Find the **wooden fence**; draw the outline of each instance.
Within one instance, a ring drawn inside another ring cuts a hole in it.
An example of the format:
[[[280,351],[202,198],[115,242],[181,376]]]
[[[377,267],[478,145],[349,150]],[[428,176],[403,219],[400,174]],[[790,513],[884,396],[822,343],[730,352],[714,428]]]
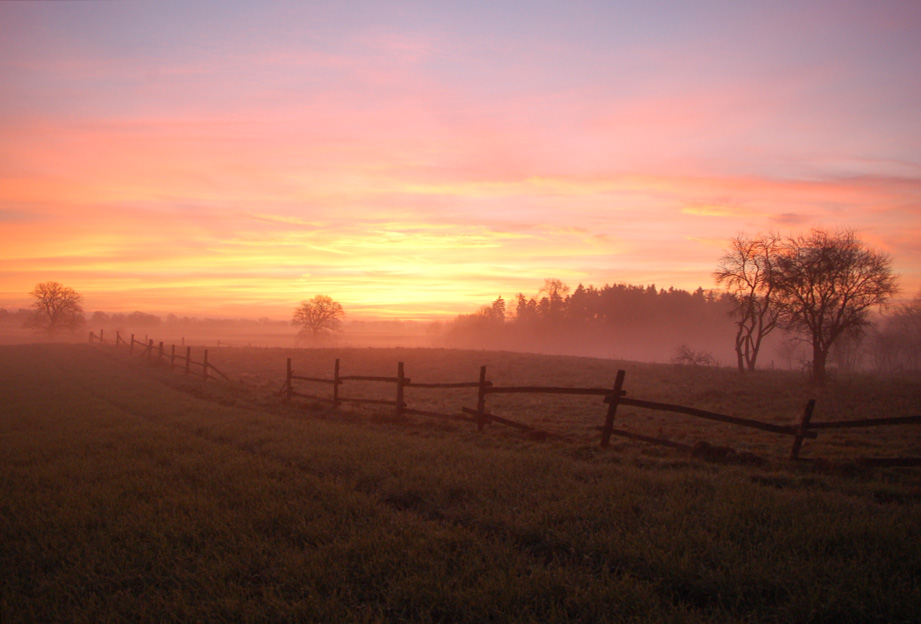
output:
[[[113,343],[115,347],[127,346],[129,355],[135,355],[135,346],[138,345],[138,357],[164,364],[168,361],[170,370],[174,371],[178,367],[182,369],[185,375],[191,375],[193,366],[200,368],[201,373],[195,372],[205,381],[219,377],[230,382],[230,378],[208,361],[208,349],[203,349],[202,361],[196,361],[192,359],[192,346],[185,346],[185,355],[177,354],[175,344],[171,345],[169,354],[165,353],[164,342],[155,343],[152,338],[145,342],[136,340],[134,333],[130,335],[130,339],[126,340],[117,332]],[[89,332],[89,343],[108,344],[102,329],[98,335],[93,332]]]
[[[332,378],[296,375],[292,367],[292,359],[288,358],[284,383],[279,392],[289,402],[298,397],[331,403],[334,408],[346,403],[380,405],[392,408],[395,416],[413,415],[439,418],[473,423],[481,433],[488,424],[495,423],[515,428],[536,437],[570,439],[566,436],[542,430],[534,426],[493,413],[487,406],[487,396],[494,394],[541,394],[598,396],[605,407],[603,423],[595,428],[600,431],[600,446],[607,449],[613,436],[664,446],[690,453],[698,447],[660,437],[648,436],[615,427],[618,408],[624,406],[673,413],[793,437],[789,458],[794,461],[803,460],[800,455],[805,439],[816,439],[820,430],[921,424],[921,416],[894,417],[841,421],[812,421],[816,400],[808,400],[797,423],[792,425],[781,425],[712,412],[692,407],[628,397],[624,387],[626,372],[619,369],[612,385],[606,388],[539,386],[497,386],[487,379],[487,367],[481,365],[477,381],[424,383],[414,382],[406,374],[404,362],[397,362],[396,376],[341,375],[340,359],[335,359]],[[176,353],[176,345],[171,345],[169,354],[165,353],[163,341],[156,344],[150,338],[146,343],[136,340],[133,334],[127,341],[116,332],[114,346],[127,346],[129,355],[133,354],[138,344],[138,356],[164,364],[168,361],[171,371],[181,367],[185,375],[190,375],[192,366],[201,367],[201,379],[229,378],[208,361],[208,350],[204,349],[201,363],[191,359],[191,347],[185,347],[185,356]],[[462,407],[460,415],[412,408],[407,404],[406,391],[413,388],[440,389],[476,389],[476,407]],[[391,384],[395,387],[389,398],[368,398],[342,395],[342,386],[347,382]],[[921,466],[921,457],[894,457],[890,458],[860,458],[861,463],[877,466]],[[328,395],[299,391],[294,386],[295,381],[332,387]],[[101,329],[98,335],[89,332],[90,343],[108,344]]]
[[[332,378],[297,376],[292,368],[292,360],[288,357],[285,382],[281,390],[288,401],[300,397],[329,402],[335,407],[347,402],[392,406],[396,416],[413,414],[473,422],[481,432],[489,422],[516,428],[538,437],[568,438],[498,415],[487,409],[487,397],[492,394],[539,394],[600,396],[606,406],[603,425],[596,427],[601,432],[600,445],[604,448],[610,447],[611,436],[616,436],[672,448],[686,452],[695,451],[696,446],[658,437],[648,436],[614,427],[618,406],[635,407],[684,415],[793,437],[790,460],[801,460],[800,453],[804,440],[818,438],[817,429],[848,428],[914,424],[921,424],[921,416],[898,417],[844,421],[811,422],[816,400],[808,400],[797,425],[781,425],[717,413],[691,407],[628,397],[624,385],[626,372],[620,369],[611,388],[528,386],[496,386],[487,379],[486,366],[480,366],[479,380],[459,383],[414,383],[405,373],[404,362],[398,362],[396,376],[341,376],[340,359],[335,360]],[[410,408],[407,404],[405,389],[414,388],[477,388],[477,408],[462,407],[463,415],[441,413]],[[371,382],[396,385],[392,399],[351,398],[342,395],[341,386],[348,381]],[[880,466],[921,466],[921,458],[861,458],[861,463]],[[333,386],[330,396],[296,391],[294,381],[302,381]]]

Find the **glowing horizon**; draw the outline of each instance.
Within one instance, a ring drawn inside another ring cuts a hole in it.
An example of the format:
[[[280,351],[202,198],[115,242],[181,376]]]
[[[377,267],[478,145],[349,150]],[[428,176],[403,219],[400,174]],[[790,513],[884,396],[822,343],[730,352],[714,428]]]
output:
[[[916,77],[921,50],[921,8],[911,1],[844,8],[814,1],[704,5],[582,2],[558,8],[501,3],[462,10],[404,1],[384,8],[377,3],[0,3],[0,307],[24,307],[35,283],[56,280],[84,294],[84,309],[196,316],[288,318],[298,302],[325,293],[341,303],[350,318],[435,319],[473,311],[499,296],[534,295],[548,277],[597,286],[624,282],[690,289],[714,287],[710,274],[730,237],[739,232],[797,232],[813,226],[854,228],[867,243],[891,253],[905,298],[921,290],[921,89]]]

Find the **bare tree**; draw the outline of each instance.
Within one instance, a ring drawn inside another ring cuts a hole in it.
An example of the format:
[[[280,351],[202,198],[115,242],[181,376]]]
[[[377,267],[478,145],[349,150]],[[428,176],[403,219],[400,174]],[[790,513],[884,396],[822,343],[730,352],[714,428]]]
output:
[[[690,366],[719,367],[719,363],[716,359],[710,352],[703,350],[697,350],[693,349],[686,344],[682,344],[674,349],[671,362],[675,364]]]
[[[777,234],[769,233],[751,239],[741,234],[730,240],[730,248],[721,259],[713,276],[717,284],[726,287],[734,303],[733,314],[737,319],[737,332],[735,338],[735,347],[738,369],[741,374],[754,371],[764,338],[778,326],[778,309],[772,277],[775,259],[781,240]]]
[[[328,296],[324,295],[317,295],[309,301],[303,301],[295,310],[291,324],[302,327],[298,334],[298,339],[309,338],[315,340],[329,331],[338,329],[345,314],[341,305]]]
[[[25,326],[48,334],[52,336],[63,330],[74,331],[80,328],[86,322],[81,304],[82,296],[73,289],[52,281],[37,284],[30,294],[35,300],[32,304],[32,311],[26,321]]]
[[[853,332],[869,324],[869,313],[873,307],[885,305],[890,297],[897,292],[897,278],[892,271],[892,262],[888,254],[871,249],[856,237],[854,230],[841,230],[833,233],[816,227],[807,234],[789,238],[783,245],[772,270],[772,280],[780,305],[783,326],[801,335],[812,348],[812,380],[817,383],[824,383],[826,376],[826,363],[831,346],[847,332]]]

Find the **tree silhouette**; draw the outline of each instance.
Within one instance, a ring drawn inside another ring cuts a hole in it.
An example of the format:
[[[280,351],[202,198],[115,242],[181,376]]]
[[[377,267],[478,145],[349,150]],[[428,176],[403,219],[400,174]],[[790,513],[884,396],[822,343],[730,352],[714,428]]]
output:
[[[545,320],[558,321],[562,319],[564,315],[567,301],[566,296],[571,288],[558,279],[551,279],[549,278],[544,280],[544,285],[541,289],[538,294],[545,293],[537,305],[541,315]]]
[[[717,284],[725,286],[734,303],[732,314],[736,317],[737,332],[735,338],[735,348],[739,373],[751,372],[755,370],[757,360],[764,338],[777,327],[779,310],[773,278],[774,267],[781,242],[777,234],[763,234],[752,239],[740,234],[731,240],[729,249],[721,259],[713,275]]]
[[[73,289],[52,281],[37,284],[30,294],[35,300],[32,304],[32,311],[25,323],[26,327],[45,332],[50,336],[57,334],[60,330],[74,331],[82,326],[85,322],[82,306],[82,296]]]
[[[788,329],[798,333],[813,347],[812,380],[820,384],[826,380],[826,363],[831,346],[846,333],[859,330],[869,324],[869,312],[873,307],[883,305],[897,292],[897,279],[892,270],[890,257],[886,254],[869,248],[857,238],[853,230],[843,230],[833,233],[817,228],[807,234],[789,238],[782,246],[772,273],[772,281],[778,295],[783,325]]]
[[[326,332],[338,329],[345,314],[341,305],[328,296],[324,295],[317,295],[309,301],[303,301],[295,310],[291,324],[302,327],[298,334],[298,339],[308,339],[316,340]]]

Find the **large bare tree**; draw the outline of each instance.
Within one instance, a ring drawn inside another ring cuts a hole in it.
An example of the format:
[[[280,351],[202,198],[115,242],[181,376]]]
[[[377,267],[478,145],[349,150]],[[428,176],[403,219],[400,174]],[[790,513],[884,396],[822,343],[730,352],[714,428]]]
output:
[[[741,374],[754,371],[764,338],[777,327],[779,311],[772,277],[775,261],[781,240],[777,234],[769,233],[752,238],[740,234],[731,240],[729,249],[720,260],[713,276],[717,284],[726,288],[734,303],[733,314],[736,318],[737,330],[735,342],[738,369]]]
[[[302,302],[295,310],[291,324],[302,327],[297,338],[302,339],[308,338],[315,340],[329,331],[338,329],[345,313],[341,305],[330,297],[325,295],[317,295],[311,299]]]
[[[52,281],[37,284],[30,294],[34,299],[32,306],[32,311],[25,323],[27,327],[44,332],[51,336],[61,331],[73,331],[80,328],[86,322],[81,304],[82,296],[73,289],[56,282]]]
[[[809,233],[789,238],[784,242],[772,269],[772,281],[780,307],[783,325],[788,329],[797,333],[812,346],[812,380],[823,384],[826,378],[826,363],[831,346],[846,333],[857,331],[869,324],[869,314],[873,307],[885,305],[891,296],[897,293],[897,278],[892,271],[892,261],[888,254],[870,248],[858,238],[853,230],[846,229],[833,232],[814,227]]]

